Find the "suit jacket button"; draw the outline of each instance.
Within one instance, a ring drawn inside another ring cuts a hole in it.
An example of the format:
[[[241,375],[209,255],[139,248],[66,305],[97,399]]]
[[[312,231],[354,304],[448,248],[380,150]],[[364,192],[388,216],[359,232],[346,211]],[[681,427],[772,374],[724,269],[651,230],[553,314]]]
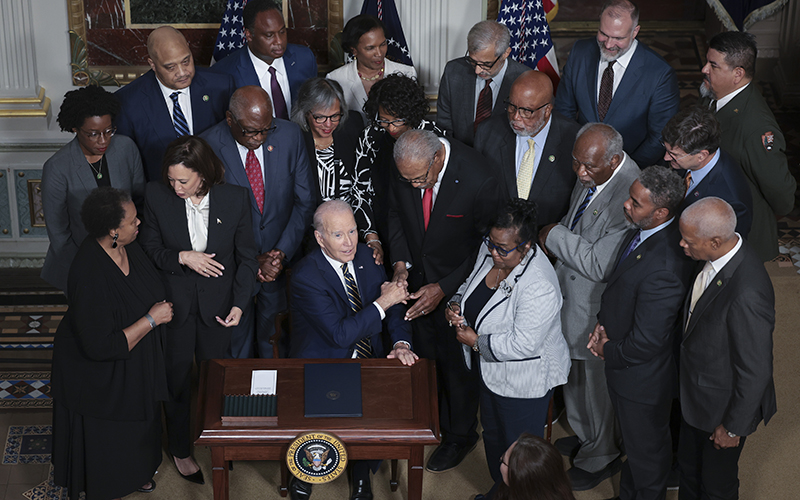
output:
[[[265,228],[264,224],[263,226],[262,224],[260,227],[261,230],[264,230]]]
[[[571,280],[575,280],[577,278],[573,275],[571,275],[570,278]]]

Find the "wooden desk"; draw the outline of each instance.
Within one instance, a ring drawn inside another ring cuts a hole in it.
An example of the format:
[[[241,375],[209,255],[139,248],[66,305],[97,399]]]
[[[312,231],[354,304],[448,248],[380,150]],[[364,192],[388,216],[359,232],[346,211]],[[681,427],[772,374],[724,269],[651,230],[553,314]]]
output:
[[[281,462],[280,496],[287,496],[288,471],[285,460],[288,445],[300,434],[311,431],[330,432],[346,443],[348,460],[408,459],[408,500],[420,500],[422,493],[424,446],[438,443],[439,428],[435,368],[434,363],[421,359],[411,367],[404,366],[396,359],[335,360],[321,359],[231,359],[206,361],[201,367],[196,436],[195,445],[207,446],[211,449],[214,493],[214,500],[229,500],[229,460],[277,460]],[[309,363],[355,363],[362,364],[362,394],[363,418],[304,418],[304,364]],[[224,394],[250,394],[251,372],[255,369],[277,369],[278,419],[277,426],[268,427],[222,426],[221,415]]]

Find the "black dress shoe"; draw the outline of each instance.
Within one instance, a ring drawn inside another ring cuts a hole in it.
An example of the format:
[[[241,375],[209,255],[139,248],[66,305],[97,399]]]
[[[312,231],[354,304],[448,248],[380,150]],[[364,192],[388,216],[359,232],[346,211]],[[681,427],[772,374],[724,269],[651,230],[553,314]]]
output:
[[[572,458],[576,455],[580,447],[580,443],[579,438],[575,435],[571,435],[573,436],[569,436],[557,439],[554,443],[554,445],[559,452],[564,456]]]
[[[180,476],[184,479],[188,481],[196,484],[203,485],[204,483],[204,477],[202,471],[200,468],[194,473],[187,475],[182,474],[175,463],[175,459],[173,456],[173,463],[176,467]]]
[[[369,479],[364,479],[354,480],[352,486],[351,496],[351,500],[373,500],[373,495],[371,491],[371,484]]]
[[[304,482],[294,477],[292,477],[289,483],[289,491],[291,500],[309,500],[312,492],[312,484]]]
[[[618,457],[601,470],[593,473],[573,466],[566,472],[570,480],[574,491],[584,491],[592,489],[598,485],[604,480],[614,475],[622,469],[622,460]]]
[[[137,489],[138,492],[149,493],[150,493],[154,491],[156,487],[156,483],[152,478],[148,483]],[[146,488],[147,484],[151,484],[149,488]]]
[[[444,442],[438,446],[429,459],[426,468],[427,471],[434,473],[441,473],[452,469],[459,465],[468,454],[475,448],[476,444],[468,445],[462,445],[450,442]]]

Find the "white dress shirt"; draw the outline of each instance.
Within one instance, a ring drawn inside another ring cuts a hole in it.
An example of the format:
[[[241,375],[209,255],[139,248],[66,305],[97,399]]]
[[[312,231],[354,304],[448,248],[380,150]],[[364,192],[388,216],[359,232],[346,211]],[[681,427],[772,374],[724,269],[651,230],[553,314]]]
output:
[[[529,149],[528,139],[533,139],[535,144],[534,166],[531,178],[532,182],[536,175],[540,162],[552,122],[552,116],[542,129],[534,137],[516,135],[515,164],[515,168],[516,176],[518,176],[520,167],[525,154]]]
[[[622,79],[634,53],[638,46],[638,40],[634,39],[629,50],[615,61],[612,67],[614,71],[614,77],[612,93],[612,100]],[[598,62],[598,69],[596,90],[597,88],[596,100],[599,101],[599,93],[603,74],[608,65],[608,62],[601,59]]]
[[[292,99],[288,76],[282,57],[274,59],[271,65],[254,55],[248,46],[248,53],[253,64],[256,73],[259,79],[260,86],[269,94],[272,103],[273,98],[271,88],[271,76],[269,72],[269,67],[274,67],[276,71],[276,76],[283,95],[287,110],[287,114],[291,117],[291,107]],[[273,116],[275,116],[275,110],[273,104]]]
[[[260,164],[262,177],[262,182],[265,182],[264,165],[264,152],[263,154],[264,148],[262,144],[258,149],[254,150],[255,155]],[[244,146],[236,142],[237,148],[241,159],[242,165],[245,169],[246,173],[246,158],[250,150]]]
[[[190,92],[190,87],[178,90],[167,88],[157,77],[156,80],[165,100],[168,110],[170,118],[173,119],[174,104],[170,95],[175,92],[179,92],[178,101],[188,125],[190,135],[194,133],[193,128],[192,112]]]
[[[205,252],[207,246],[209,215],[210,212],[209,191],[201,200],[199,204],[194,204],[189,196],[185,201],[185,207],[187,219],[187,223],[192,249],[198,252]]]
[[[708,261],[711,265],[712,269],[706,281],[706,289],[711,282],[712,282],[714,277],[718,274],[727,263],[732,259],[742,246],[742,238],[739,233],[735,233],[738,239],[736,245],[728,252],[714,261]]]
[[[492,82],[489,84],[492,91],[492,110],[494,110],[497,104],[497,100],[504,76],[508,67],[507,59],[503,61],[503,65],[497,75],[492,78]],[[486,80],[476,75],[474,104],[472,116],[474,121],[477,111],[477,106],[479,99],[480,93],[485,87]]]
[[[717,112],[729,102],[751,84],[749,83],[736,90],[717,100],[716,101],[716,110]]]

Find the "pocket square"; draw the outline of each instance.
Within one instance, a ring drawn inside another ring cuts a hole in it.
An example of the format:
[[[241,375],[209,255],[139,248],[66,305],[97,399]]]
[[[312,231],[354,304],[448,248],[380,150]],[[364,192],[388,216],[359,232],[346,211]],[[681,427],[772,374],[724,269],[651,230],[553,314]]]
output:
[[[446,217],[453,218],[462,218],[465,216],[462,214],[446,214]]]

